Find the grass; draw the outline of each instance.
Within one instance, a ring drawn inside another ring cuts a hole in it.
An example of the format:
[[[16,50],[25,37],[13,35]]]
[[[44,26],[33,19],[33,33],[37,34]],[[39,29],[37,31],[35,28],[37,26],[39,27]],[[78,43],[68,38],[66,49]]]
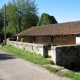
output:
[[[55,73],[59,71],[58,69],[50,67],[51,66],[45,66],[45,68],[51,72],[54,72]]]
[[[68,77],[69,78],[73,78],[75,74],[73,71],[68,71],[70,72],[65,72],[67,73],[63,72],[62,75]]]
[[[8,46],[4,46],[0,47],[0,49],[2,49],[14,55],[24,59],[28,61],[32,62],[36,64],[42,65],[42,66],[46,64],[50,64],[53,62],[50,60],[48,60],[39,54],[32,53],[28,51],[23,50],[13,47],[9,45]],[[71,78],[74,80],[80,80],[80,74],[77,74],[73,71],[63,72],[55,68],[53,68],[50,66],[44,66],[44,68],[45,68],[51,72],[55,73],[60,72],[61,75],[66,77]]]
[[[76,74],[74,71],[71,71],[67,72],[62,72],[62,75],[66,77],[71,78],[74,80],[80,80],[80,74]]]
[[[52,61],[50,60],[48,60],[39,54],[32,53],[28,51],[22,50],[14,47],[10,45],[6,46],[1,47],[6,51],[14,55],[29,61],[34,63],[37,64],[42,65],[47,64],[51,64]]]

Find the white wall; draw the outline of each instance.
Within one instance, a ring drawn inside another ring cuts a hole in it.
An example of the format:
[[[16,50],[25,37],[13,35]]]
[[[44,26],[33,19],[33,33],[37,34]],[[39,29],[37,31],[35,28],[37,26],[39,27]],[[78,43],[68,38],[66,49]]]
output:
[[[36,52],[34,53],[41,54],[43,57],[44,55],[44,46],[46,45],[40,44],[28,43],[24,42],[12,41],[7,41],[7,45],[11,45],[18,48],[25,50],[27,50],[31,52]]]
[[[80,44],[80,37],[76,37],[76,44]]]

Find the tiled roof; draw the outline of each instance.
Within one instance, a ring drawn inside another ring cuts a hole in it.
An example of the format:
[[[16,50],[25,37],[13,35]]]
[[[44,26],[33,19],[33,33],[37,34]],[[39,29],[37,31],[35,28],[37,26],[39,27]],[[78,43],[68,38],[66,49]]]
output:
[[[21,36],[27,36],[25,35],[30,36],[56,36],[69,35],[73,35],[80,34],[80,21],[77,21],[73,22],[68,22],[64,23],[54,24],[42,26],[33,27],[21,32],[18,34],[16,35]]]

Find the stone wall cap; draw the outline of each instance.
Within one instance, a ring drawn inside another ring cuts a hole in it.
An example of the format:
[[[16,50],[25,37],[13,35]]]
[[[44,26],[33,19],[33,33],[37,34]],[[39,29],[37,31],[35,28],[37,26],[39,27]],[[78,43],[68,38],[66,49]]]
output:
[[[80,46],[80,44],[74,44],[72,45],[61,45],[55,46],[51,46],[51,48],[53,48],[56,47],[54,48],[60,47],[64,47],[75,46]]]

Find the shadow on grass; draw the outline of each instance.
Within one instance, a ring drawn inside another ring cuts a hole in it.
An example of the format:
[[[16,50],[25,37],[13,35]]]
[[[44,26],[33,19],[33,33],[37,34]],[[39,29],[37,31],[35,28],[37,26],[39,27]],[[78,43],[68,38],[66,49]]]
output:
[[[11,59],[15,59],[17,58],[13,56],[13,55],[0,53],[0,60],[6,60]]]

